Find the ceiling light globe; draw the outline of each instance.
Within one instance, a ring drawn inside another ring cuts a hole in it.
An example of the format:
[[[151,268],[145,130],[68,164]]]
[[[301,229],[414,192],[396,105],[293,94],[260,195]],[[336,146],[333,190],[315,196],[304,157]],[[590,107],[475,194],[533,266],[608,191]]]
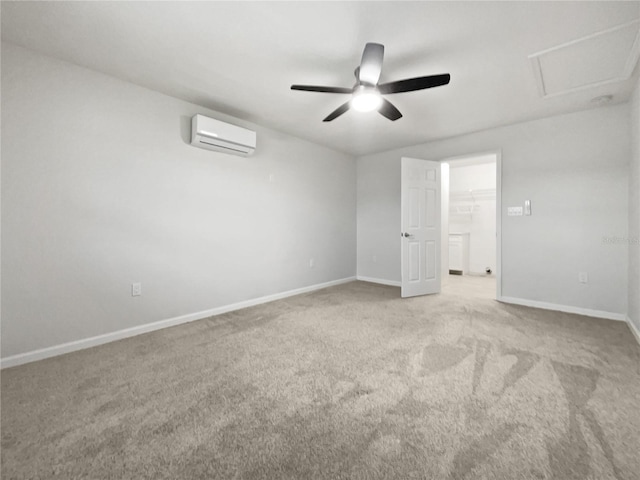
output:
[[[364,112],[368,112],[376,110],[380,107],[382,103],[382,99],[379,93],[370,91],[363,91],[355,94],[351,101],[351,107],[357,111]]]

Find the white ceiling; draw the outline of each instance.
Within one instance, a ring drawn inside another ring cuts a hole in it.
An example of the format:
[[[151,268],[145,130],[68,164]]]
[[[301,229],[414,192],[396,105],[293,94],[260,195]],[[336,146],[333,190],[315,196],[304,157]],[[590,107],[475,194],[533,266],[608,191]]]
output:
[[[612,94],[614,103],[628,101],[638,69],[633,78],[550,98],[541,98],[529,56],[539,52],[640,18],[640,2],[391,2],[2,2],[2,39],[249,121],[357,155],[375,152],[547,116],[596,107],[591,98]],[[323,118],[349,98],[341,95],[290,91],[291,83],[352,87],[354,69],[358,65],[366,41],[385,44],[385,58],[381,82],[448,72],[452,77],[450,85],[433,89],[387,96],[405,116],[394,123],[375,113],[348,112],[332,122],[322,123]]]

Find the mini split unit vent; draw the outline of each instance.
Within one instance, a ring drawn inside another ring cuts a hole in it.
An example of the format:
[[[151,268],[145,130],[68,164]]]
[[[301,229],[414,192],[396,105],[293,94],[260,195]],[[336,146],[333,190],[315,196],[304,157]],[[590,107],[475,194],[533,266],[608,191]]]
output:
[[[197,114],[192,117],[192,131],[191,144],[197,147],[236,155],[245,156],[251,155],[255,151],[256,145],[256,132]]]

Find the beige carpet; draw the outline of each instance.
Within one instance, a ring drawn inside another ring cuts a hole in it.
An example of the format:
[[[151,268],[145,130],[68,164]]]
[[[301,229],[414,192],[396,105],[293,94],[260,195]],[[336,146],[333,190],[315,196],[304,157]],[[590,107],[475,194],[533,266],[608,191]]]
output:
[[[630,480],[640,478],[640,349],[625,323],[500,304],[489,298],[486,278],[450,278],[441,295],[401,300],[397,288],[356,282],[2,371],[2,479],[8,479],[453,479],[487,479]]]

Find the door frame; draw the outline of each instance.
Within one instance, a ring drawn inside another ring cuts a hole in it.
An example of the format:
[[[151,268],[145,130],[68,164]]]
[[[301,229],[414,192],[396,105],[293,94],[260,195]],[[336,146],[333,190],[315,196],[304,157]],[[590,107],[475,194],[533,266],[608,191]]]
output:
[[[440,159],[441,163],[446,163],[478,157],[490,155],[495,155],[496,159],[496,273],[496,300],[502,298],[502,206],[502,149],[490,150],[450,157]],[[442,249],[446,248],[443,244]]]

